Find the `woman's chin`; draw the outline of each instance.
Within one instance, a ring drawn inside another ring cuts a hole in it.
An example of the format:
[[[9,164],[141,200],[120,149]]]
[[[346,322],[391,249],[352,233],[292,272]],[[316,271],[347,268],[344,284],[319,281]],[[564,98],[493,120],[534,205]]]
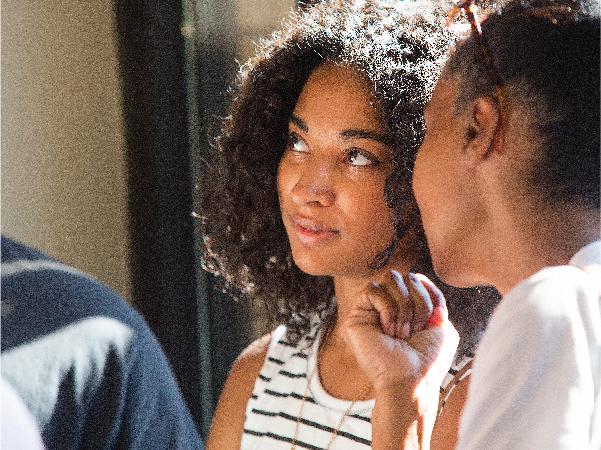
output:
[[[295,256],[293,253],[293,259],[296,266],[304,273],[314,276],[330,276],[332,271],[327,269],[322,261],[317,261],[313,258],[308,257],[304,255],[302,256]]]

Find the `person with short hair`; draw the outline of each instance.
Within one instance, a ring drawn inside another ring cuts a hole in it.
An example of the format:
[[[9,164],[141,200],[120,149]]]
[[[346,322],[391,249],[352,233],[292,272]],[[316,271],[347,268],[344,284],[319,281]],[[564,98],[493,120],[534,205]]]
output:
[[[457,449],[601,449],[601,251],[600,228],[600,63],[599,2],[583,0],[513,0],[500,4],[479,27],[471,4],[464,5],[475,30],[452,50],[425,113],[426,133],[416,159],[413,183],[435,269],[442,279],[456,286],[493,284],[503,295],[478,347]],[[395,374],[403,373],[406,395],[423,400],[428,372],[436,368],[446,340],[453,337],[452,328],[442,313],[419,341],[401,341],[385,350],[372,337],[379,331],[372,323],[354,324],[347,329],[348,338],[372,356],[372,376],[378,373],[403,351],[414,372],[398,365],[386,375],[393,385]],[[409,435],[399,424],[407,423],[406,412],[389,409],[388,426],[376,431],[390,437],[389,428],[396,425],[397,433],[389,448],[403,448]],[[366,339],[365,326],[370,330],[372,339]]]

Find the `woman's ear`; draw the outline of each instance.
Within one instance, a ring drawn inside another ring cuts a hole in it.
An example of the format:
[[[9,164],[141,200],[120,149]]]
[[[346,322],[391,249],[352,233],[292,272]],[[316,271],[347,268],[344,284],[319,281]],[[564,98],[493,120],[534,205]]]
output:
[[[486,97],[480,97],[473,101],[470,107],[465,136],[464,150],[469,158],[475,163],[489,158],[495,151],[499,151],[502,147],[501,136],[499,132],[500,118],[498,105],[493,99]]]

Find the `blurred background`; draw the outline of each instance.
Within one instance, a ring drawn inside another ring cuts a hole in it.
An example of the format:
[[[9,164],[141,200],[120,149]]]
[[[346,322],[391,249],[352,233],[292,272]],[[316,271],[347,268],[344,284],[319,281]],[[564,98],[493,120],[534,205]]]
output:
[[[222,112],[225,90],[242,63],[254,52],[255,42],[271,33],[291,10],[299,6],[295,0],[99,0],[94,2],[10,0],[2,2],[1,21],[1,222],[3,233],[92,274],[124,297],[144,314],[166,351],[202,435],[206,434],[212,411],[232,361],[257,333],[248,306],[225,297],[198,264],[198,225],[193,218],[195,184],[202,175],[199,162],[208,147],[206,135],[212,117]]]

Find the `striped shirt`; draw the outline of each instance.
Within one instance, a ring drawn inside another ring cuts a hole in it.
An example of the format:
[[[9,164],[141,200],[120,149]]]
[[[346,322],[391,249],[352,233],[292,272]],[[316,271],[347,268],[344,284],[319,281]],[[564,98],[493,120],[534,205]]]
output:
[[[286,328],[282,325],[273,332],[271,340],[262,368],[254,386],[252,395],[247,404],[244,427],[241,443],[241,450],[262,449],[290,449],[294,441],[297,428],[296,445],[297,449],[319,449],[346,450],[371,448],[371,415],[375,400],[356,401],[346,416],[342,419],[352,402],[332,397],[322,386],[316,368],[320,337],[320,321],[315,321],[310,331],[296,344],[289,343],[285,338]],[[463,369],[462,364],[451,368],[441,387],[441,391],[448,395],[459,379],[454,375],[461,372],[461,379],[465,378],[469,372]],[[303,406],[303,397],[306,391],[307,396]],[[333,434],[339,426],[335,437],[332,441]],[[302,417],[298,417],[302,406]]]

